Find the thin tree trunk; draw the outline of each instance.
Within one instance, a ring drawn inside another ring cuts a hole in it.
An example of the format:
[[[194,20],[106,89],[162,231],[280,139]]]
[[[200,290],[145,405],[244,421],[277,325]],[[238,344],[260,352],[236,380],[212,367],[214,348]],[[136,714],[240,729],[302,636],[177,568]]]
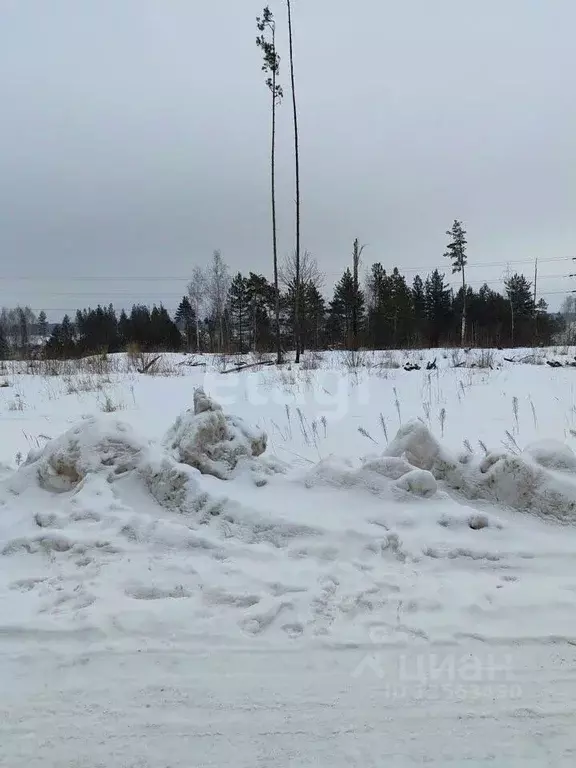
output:
[[[199,302],[197,298],[196,300],[196,342],[197,352],[200,352],[200,331],[199,310]]]
[[[353,252],[353,279],[354,295],[353,299],[354,301],[352,309],[352,326],[353,344],[355,350],[358,346],[358,327],[357,304],[358,282],[358,263],[357,242],[355,240]]]
[[[243,310],[242,303],[240,303],[239,308],[239,349],[239,353],[243,353],[243,333],[242,316]]]
[[[466,328],[466,313],[467,301],[466,292],[465,271],[464,266],[462,266],[463,286],[463,305],[461,325],[461,344],[462,348],[465,344]]]
[[[514,345],[515,327],[514,306],[513,302],[512,297],[510,297],[511,319],[511,347],[515,346]]]
[[[534,285],[534,293],[533,297],[534,309],[534,343],[538,343],[538,322],[537,299],[537,292],[538,270],[538,259],[536,258],[535,262]]]
[[[295,85],[293,49],[293,40],[291,6],[291,0],[287,0],[289,40],[290,70],[293,111],[295,154],[296,211],[296,244],[295,261],[296,285],[295,298],[294,317],[296,353],[296,362],[300,362],[300,348],[301,344],[300,333],[300,220],[300,187],[299,154],[298,124]]]
[[[275,159],[276,137],[276,72],[273,68],[272,79],[273,86],[272,91],[272,128],[271,151],[271,190],[272,210],[273,244],[274,280],[275,297],[276,349],[277,364],[282,364],[282,356],[280,326],[280,299],[278,271],[277,232],[276,209],[275,178]],[[275,52],[275,33],[273,30],[273,44]]]

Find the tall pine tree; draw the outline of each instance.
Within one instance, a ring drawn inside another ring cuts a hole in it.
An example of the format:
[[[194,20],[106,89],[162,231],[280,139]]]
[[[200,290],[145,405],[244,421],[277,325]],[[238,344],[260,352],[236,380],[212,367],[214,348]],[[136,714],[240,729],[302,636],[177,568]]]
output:
[[[467,263],[466,248],[467,242],[466,237],[466,233],[461,222],[455,219],[452,228],[445,233],[451,238],[444,256],[450,259],[452,263],[452,274],[461,273],[462,277],[462,292],[461,335],[461,346],[464,346],[466,334],[466,299],[467,295],[466,291],[465,268]]]
[[[450,330],[451,320],[451,292],[449,287],[444,281],[444,276],[436,268],[426,279],[424,288],[428,343],[432,347],[437,347],[442,340],[446,340]]]
[[[4,360],[8,358],[9,348],[8,343],[6,339],[2,325],[0,323],[0,360]]]
[[[249,336],[249,344],[254,351],[272,349],[272,324],[271,319],[275,314],[275,289],[264,276],[250,272],[246,282],[246,286],[248,297],[248,310],[250,327]]]
[[[426,304],[425,299],[424,284],[420,275],[416,275],[413,281],[412,288],[412,302],[414,314],[414,325],[415,339],[417,343],[421,344],[424,338],[426,323]]]
[[[330,333],[334,344],[348,348],[354,348],[356,344],[354,333],[353,320],[355,316],[359,324],[363,324],[364,316],[364,295],[356,285],[351,271],[348,267],[335,288],[333,299],[330,303]]]
[[[392,345],[393,328],[391,312],[392,308],[392,286],[390,277],[379,262],[372,265],[367,281],[368,331],[368,335],[371,345],[375,348],[386,348]]]
[[[393,331],[393,343],[396,348],[410,345],[413,336],[414,324],[414,311],[413,307],[412,294],[403,275],[401,275],[397,267],[395,267],[390,278],[391,296],[391,312]]]
[[[231,340],[235,350],[241,353],[248,350],[251,330],[250,301],[250,295],[248,287],[248,282],[239,271],[231,283],[228,295],[228,308]]]
[[[528,344],[533,331],[533,320],[535,308],[531,284],[524,275],[515,273],[505,281],[505,287],[509,302],[510,314],[510,342],[512,346]]]
[[[184,296],[181,301],[176,311],[174,320],[179,329],[183,332],[186,340],[186,346],[188,350],[193,349],[196,327],[196,314],[188,296]]]
[[[276,49],[276,24],[273,14],[268,6],[263,10],[263,16],[257,19],[257,27],[260,34],[257,38],[257,45],[263,52],[263,63],[262,70],[268,75],[266,82],[271,94],[271,109],[272,115],[271,138],[271,203],[273,246],[274,298],[274,310],[275,320],[277,365],[282,362],[282,354],[280,330],[280,300],[277,237],[276,200],[275,172],[276,166],[276,110],[283,97],[283,90],[278,81],[280,65],[280,58]],[[254,332],[254,348],[257,343],[255,330]]]
[[[44,339],[48,334],[48,325],[46,312],[43,309],[38,316],[38,322],[37,326],[39,335]]]

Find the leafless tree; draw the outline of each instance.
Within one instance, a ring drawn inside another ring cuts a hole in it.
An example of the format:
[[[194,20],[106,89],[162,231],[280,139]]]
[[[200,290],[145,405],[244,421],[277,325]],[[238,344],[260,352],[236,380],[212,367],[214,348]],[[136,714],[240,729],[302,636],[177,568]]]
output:
[[[560,308],[560,312],[564,317],[568,321],[572,321],[576,315],[576,297],[573,295],[568,295],[563,300]]]
[[[35,313],[27,306],[24,307],[18,306],[15,308],[9,308],[3,307],[0,311],[0,324],[2,327],[5,339],[13,346],[23,348],[28,347],[29,337],[29,327],[34,325],[38,322]]]
[[[196,318],[196,352],[200,351],[200,315],[205,306],[207,282],[205,270],[199,266],[195,266],[192,271],[191,281],[188,285],[188,295],[194,309]]]
[[[353,272],[354,294],[356,298],[360,292],[359,281],[359,271],[361,255],[365,247],[364,245],[360,246],[359,240],[356,238],[353,244]],[[354,348],[358,348],[358,326],[359,322],[358,313],[358,304],[356,300],[352,308],[352,331]]]
[[[299,281],[301,287],[308,284],[313,284],[320,290],[324,283],[325,276],[320,270],[317,262],[310,252],[305,251],[299,260],[299,264],[297,264],[298,258],[295,252],[285,258],[283,263],[280,268],[279,274],[282,285],[288,290],[293,290],[296,294],[296,287]]]

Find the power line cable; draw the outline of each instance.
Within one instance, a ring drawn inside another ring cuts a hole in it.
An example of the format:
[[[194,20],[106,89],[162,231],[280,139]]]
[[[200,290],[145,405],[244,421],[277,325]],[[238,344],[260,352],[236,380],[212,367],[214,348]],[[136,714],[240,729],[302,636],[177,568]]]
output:
[[[62,276],[51,275],[47,276],[29,275],[0,276],[0,281],[60,281],[64,280],[85,281],[128,281],[132,282],[143,281],[190,281],[190,275],[171,276],[167,275],[146,275],[142,276],[134,275],[127,276],[109,275],[68,275]],[[491,262],[471,262],[466,265],[466,269],[501,267],[523,264],[534,264],[534,258],[526,259]],[[401,272],[430,272],[436,269],[441,272],[451,268],[447,262],[436,266],[425,265],[411,266],[396,265]],[[551,257],[538,260],[539,264],[564,262],[575,260],[570,257]],[[325,275],[340,275],[343,273],[330,270],[319,270]]]

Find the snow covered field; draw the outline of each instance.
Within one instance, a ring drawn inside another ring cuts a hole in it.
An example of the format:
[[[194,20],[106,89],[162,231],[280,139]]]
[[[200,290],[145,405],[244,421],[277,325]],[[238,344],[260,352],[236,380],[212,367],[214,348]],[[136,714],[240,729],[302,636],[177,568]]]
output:
[[[102,766],[407,765],[574,765],[576,740],[568,729],[575,702],[576,582],[576,369],[548,366],[545,361],[573,362],[576,349],[308,354],[301,366],[262,366],[231,373],[235,360],[165,357],[165,375],[138,374],[122,355],[79,371],[72,365],[31,375],[10,364],[0,374],[0,665],[5,688],[0,696],[0,766]]]

